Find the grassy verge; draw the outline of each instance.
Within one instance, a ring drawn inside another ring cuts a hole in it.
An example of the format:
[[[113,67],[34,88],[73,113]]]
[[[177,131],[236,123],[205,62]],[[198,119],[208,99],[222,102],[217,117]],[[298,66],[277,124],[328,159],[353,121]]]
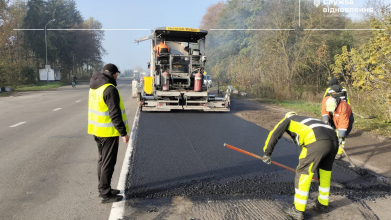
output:
[[[70,85],[70,82],[61,82],[55,81],[57,82],[48,82],[50,83],[44,82],[38,82],[34,84],[17,86],[12,88],[13,91],[9,92],[2,92],[0,93],[0,97],[5,97],[11,95],[15,92],[37,91],[40,91],[57,88],[66,85]]]
[[[69,82],[48,82],[50,83],[44,82],[37,82],[39,83],[29,85],[17,86],[15,89],[16,92],[31,91],[39,91],[51,89],[61,87],[59,86],[69,85]]]
[[[314,103],[302,101],[292,101],[282,100],[262,99],[259,98],[255,99],[249,99],[247,100],[257,101],[269,104],[283,107],[291,110],[296,111],[301,114],[305,114],[311,117],[321,118],[321,103]],[[359,116],[355,114],[355,121],[353,127],[355,129],[373,133],[379,135],[385,136],[391,138],[391,123],[386,123],[382,120],[376,118],[374,119],[363,119]]]
[[[6,97],[14,93],[12,92],[0,92],[0,97]]]

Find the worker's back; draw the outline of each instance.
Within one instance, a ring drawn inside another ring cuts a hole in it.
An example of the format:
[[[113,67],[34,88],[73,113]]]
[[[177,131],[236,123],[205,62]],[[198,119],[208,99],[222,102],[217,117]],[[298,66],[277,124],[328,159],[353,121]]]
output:
[[[331,126],[327,125],[322,121],[318,119],[304,116],[292,115],[294,116],[288,117],[291,121],[289,126],[286,132],[291,135],[294,139],[298,137],[294,135],[292,136],[292,132],[299,136],[299,140],[298,144],[303,145],[307,145],[316,141],[323,140],[331,140],[338,141],[335,133]]]

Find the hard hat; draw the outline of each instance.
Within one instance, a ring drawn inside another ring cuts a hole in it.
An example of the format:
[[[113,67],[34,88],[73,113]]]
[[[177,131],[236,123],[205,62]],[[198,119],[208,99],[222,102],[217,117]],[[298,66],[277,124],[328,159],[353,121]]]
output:
[[[331,97],[329,97],[326,101],[326,111],[330,112],[334,112],[337,106],[337,102],[335,98]]]
[[[285,118],[288,118],[292,116],[293,115],[297,115],[297,113],[292,111],[287,113],[286,112]]]

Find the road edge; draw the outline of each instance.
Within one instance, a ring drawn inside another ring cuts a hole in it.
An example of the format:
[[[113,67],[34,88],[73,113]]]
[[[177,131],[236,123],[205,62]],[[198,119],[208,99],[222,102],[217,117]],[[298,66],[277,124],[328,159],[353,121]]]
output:
[[[132,128],[130,135],[130,139],[128,145],[123,161],[119,179],[117,189],[118,189],[122,192],[119,194],[123,195],[123,199],[121,201],[113,203],[110,213],[108,220],[115,220],[122,219],[124,211],[126,199],[125,190],[125,185],[126,179],[130,164],[130,159],[132,156],[134,146],[133,146],[137,131],[140,112],[140,108],[138,107],[136,111]]]

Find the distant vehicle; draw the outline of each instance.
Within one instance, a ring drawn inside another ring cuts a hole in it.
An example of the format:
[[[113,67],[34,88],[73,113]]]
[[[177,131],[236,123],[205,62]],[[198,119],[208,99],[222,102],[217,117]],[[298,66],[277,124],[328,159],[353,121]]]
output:
[[[210,75],[205,75],[204,78],[204,85],[205,85],[209,88],[213,87],[212,86],[212,80]]]

